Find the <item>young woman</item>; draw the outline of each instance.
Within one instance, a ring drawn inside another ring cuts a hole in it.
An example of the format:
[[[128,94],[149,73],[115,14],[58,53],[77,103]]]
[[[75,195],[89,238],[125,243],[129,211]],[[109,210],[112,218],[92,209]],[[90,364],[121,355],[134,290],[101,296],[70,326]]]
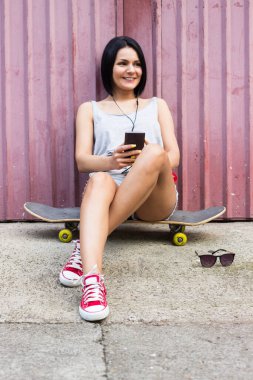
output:
[[[177,194],[171,170],[179,165],[179,150],[175,135],[171,114],[165,101],[154,97],[150,99],[139,98],[146,84],[146,65],[143,53],[138,43],[131,38],[124,36],[114,38],[107,45],[103,53],[101,65],[101,71],[103,83],[108,95],[104,100],[97,102],[93,101],[82,104],[79,108],[76,121],[76,162],[80,172],[89,172],[89,179],[84,191],[80,214],[80,237],[70,258],[60,273],[60,282],[66,286],[76,286],[82,283],[83,293],[79,309],[82,318],[89,321],[101,320],[107,317],[109,313],[106,297],[106,290],[102,273],[103,252],[108,235],[123,222],[131,216],[137,219],[148,221],[154,221],[166,219],[173,213],[177,204]],[[142,150],[137,150],[134,144],[124,145],[125,132],[145,132],[145,144]]]

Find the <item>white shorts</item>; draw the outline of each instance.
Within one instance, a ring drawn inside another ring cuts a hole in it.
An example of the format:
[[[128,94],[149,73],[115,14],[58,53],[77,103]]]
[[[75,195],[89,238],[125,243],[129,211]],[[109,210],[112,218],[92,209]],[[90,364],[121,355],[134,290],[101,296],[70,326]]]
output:
[[[126,176],[125,174],[115,174],[108,172],[107,172],[112,178],[118,186],[122,183]],[[90,177],[96,173],[97,172],[91,172],[90,174],[89,172],[89,177]]]

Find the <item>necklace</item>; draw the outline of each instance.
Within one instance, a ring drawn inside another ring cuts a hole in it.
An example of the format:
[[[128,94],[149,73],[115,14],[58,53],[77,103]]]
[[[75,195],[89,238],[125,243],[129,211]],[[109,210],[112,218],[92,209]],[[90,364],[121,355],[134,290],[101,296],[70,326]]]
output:
[[[131,121],[132,127],[131,131],[132,133],[134,129],[137,116],[138,109],[139,103],[138,98],[136,98],[136,108],[134,120],[133,120],[126,114],[124,112],[118,104],[114,98],[113,96],[112,98],[116,105],[124,116],[125,116]]]

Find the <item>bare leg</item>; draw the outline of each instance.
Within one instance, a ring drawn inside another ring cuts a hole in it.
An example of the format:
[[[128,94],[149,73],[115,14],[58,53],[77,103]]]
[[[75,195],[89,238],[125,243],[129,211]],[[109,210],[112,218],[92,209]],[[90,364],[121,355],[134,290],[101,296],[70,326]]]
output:
[[[120,224],[131,215],[135,212],[140,219],[148,221],[160,220],[166,218],[174,209],[176,202],[176,191],[172,175],[171,167],[166,152],[158,145],[150,144],[145,147],[133,166],[130,172],[119,188],[112,203],[110,208],[109,229],[109,234]]]
[[[81,252],[82,260],[85,274],[96,264],[98,265],[98,271],[101,272],[102,268],[102,261],[104,248],[108,234],[112,232],[115,228],[130,216],[133,212],[137,210],[137,215],[144,220],[156,220],[164,218],[170,214],[174,207],[176,200],[175,188],[171,173],[171,168],[166,154],[162,148],[157,145],[150,144],[145,147],[133,166],[123,183],[118,187],[107,173],[96,173],[89,181],[85,193],[81,207],[81,217],[80,230]]]
[[[112,178],[108,174],[101,172],[94,174],[89,180],[84,195],[81,206],[80,215],[80,245],[81,255],[84,273],[89,272],[96,263],[98,267],[98,272],[102,272],[102,258],[105,244],[108,234],[109,212],[109,208],[117,190],[117,186]]]

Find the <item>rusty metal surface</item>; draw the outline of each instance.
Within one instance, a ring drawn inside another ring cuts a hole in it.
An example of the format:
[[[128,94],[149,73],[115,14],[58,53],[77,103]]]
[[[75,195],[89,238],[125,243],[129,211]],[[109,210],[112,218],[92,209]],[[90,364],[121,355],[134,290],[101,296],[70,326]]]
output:
[[[253,134],[252,130],[253,110],[252,96],[253,82],[253,33],[250,21],[253,17],[253,1],[197,0],[188,1],[158,0],[93,0],[89,1],[77,0],[26,0],[1,0],[0,5],[0,73],[1,77],[0,92],[0,220],[27,219],[22,206],[27,201],[35,201],[57,206],[78,206],[86,175],[78,176],[74,161],[74,119],[79,104],[90,99],[99,99],[104,96],[99,73],[99,62],[103,48],[108,40],[116,35],[126,34],[136,38],[142,46],[148,63],[148,81],[144,96],[158,95],[166,99],[172,111],[181,152],[181,164],[178,171],[179,177],[180,208],[191,210],[224,204],[227,208],[226,219],[253,219]]]

